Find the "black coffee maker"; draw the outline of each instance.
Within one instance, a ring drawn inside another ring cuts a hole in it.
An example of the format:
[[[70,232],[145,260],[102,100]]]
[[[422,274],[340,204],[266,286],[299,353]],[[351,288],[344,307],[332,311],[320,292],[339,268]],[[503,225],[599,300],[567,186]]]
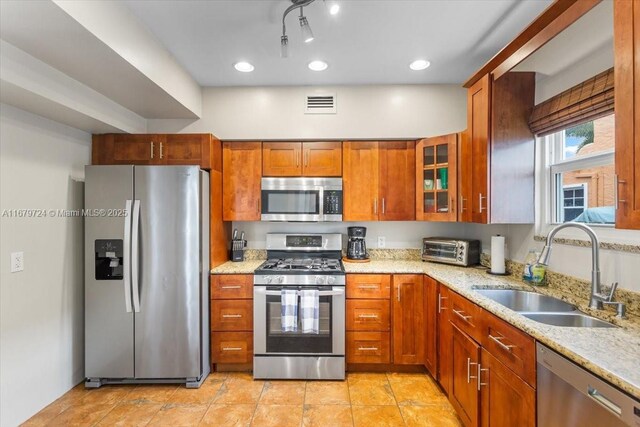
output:
[[[366,227],[359,227],[355,226],[353,227],[348,227],[348,233],[347,256],[348,259],[359,260],[365,260],[369,258],[366,248],[365,238],[366,236]]]

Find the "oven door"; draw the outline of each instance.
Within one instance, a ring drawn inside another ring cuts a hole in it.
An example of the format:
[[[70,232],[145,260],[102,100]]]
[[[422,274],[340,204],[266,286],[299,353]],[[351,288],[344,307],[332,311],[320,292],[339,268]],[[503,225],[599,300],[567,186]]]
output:
[[[254,354],[259,355],[345,355],[345,288],[338,286],[319,286],[320,295],[319,308],[319,334],[303,334],[300,316],[298,316],[298,332],[284,332],[282,327],[281,308],[281,289],[301,289],[296,286],[254,286]]]

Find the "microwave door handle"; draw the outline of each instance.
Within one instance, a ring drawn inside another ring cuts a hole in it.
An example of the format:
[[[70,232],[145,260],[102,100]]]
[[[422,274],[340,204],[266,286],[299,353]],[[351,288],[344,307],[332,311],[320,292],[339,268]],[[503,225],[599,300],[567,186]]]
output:
[[[324,191],[323,187],[317,187],[317,188],[319,192],[319,219],[320,221],[324,221],[325,219],[324,204]]]

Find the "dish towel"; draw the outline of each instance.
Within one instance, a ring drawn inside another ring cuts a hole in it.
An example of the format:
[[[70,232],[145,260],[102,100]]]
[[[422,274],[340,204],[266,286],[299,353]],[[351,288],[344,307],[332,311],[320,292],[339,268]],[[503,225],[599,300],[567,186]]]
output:
[[[281,289],[281,324],[283,332],[297,332],[298,316],[298,290],[293,290]]]
[[[301,315],[302,333],[309,334],[319,334],[319,292],[316,288],[315,290],[300,290],[300,309]]]

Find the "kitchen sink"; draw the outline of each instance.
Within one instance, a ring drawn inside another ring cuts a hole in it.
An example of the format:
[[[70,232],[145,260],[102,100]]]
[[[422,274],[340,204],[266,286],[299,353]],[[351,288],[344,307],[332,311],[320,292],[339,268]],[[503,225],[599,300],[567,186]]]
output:
[[[612,328],[616,327],[615,325],[587,315],[577,312],[571,313],[522,313],[523,316],[538,322],[555,326],[570,327],[589,327]]]
[[[577,310],[575,306],[557,298],[533,292],[527,291],[508,289],[476,289],[476,292],[516,312],[572,312]]]

